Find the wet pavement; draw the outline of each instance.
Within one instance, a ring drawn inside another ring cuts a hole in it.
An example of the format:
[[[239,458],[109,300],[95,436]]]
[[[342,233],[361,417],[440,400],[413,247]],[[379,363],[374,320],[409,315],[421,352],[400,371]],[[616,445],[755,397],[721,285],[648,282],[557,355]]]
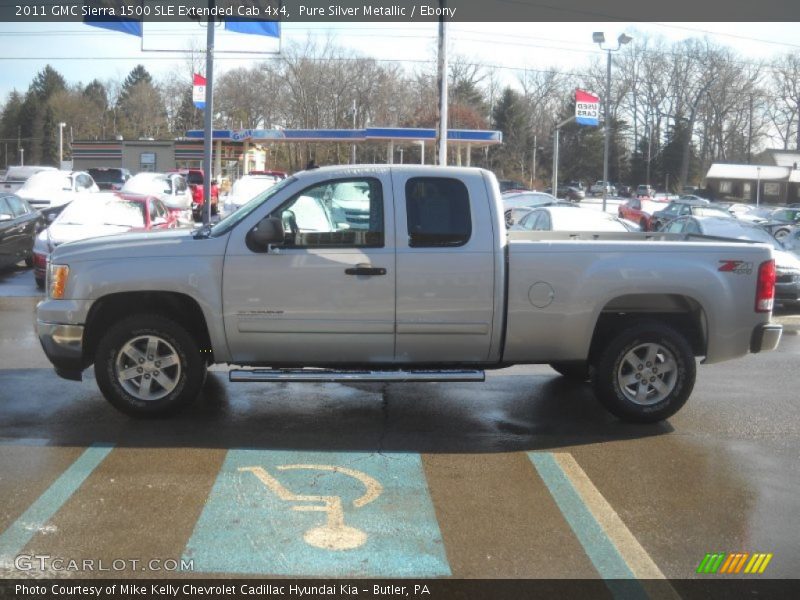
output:
[[[490,373],[482,384],[230,384],[222,368],[212,370],[201,398],[184,413],[166,420],[135,420],[118,413],[100,396],[90,369],[80,384],[56,377],[32,333],[34,298],[1,293],[9,281],[0,281],[0,576],[169,576],[170,560],[191,564],[176,575],[499,577],[541,578],[700,577],[695,571],[707,553],[772,553],[765,574],[723,577],[797,577],[800,564],[800,409],[798,402],[800,335],[786,335],[777,351],[698,369],[698,383],[687,405],[666,423],[648,426],[622,424],[596,404],[588,387],[566,381],[546,366],[524,366]],[[57,566],[29,564],[42,554],[65,560]],[[66,570],[69,561],[92,560],[93,570]],[[121,570],[97,571],[98,561],[116,561]],[[26,284],[24,270],[10,277],[15,290]]]

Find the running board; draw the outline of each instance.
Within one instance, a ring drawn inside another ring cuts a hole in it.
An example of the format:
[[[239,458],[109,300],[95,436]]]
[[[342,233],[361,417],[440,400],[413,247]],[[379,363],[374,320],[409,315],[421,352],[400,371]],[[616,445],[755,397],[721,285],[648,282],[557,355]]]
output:
[[[485,373],[481,370],[414,370],[360,371],[354,370],[338,371],[334,370],[290,369],[234,369],[229,372],[229,381],[234,382],[411,382],[485,382]]]

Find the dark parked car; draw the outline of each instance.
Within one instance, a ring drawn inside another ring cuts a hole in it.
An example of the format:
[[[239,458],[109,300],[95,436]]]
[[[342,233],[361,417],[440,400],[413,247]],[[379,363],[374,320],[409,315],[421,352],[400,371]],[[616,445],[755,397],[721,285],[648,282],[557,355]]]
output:
[[[633,187],[626,185],[618,185],[617,191],[619,196],[625,198],[630,198],[633,193]]]
[[[129,170],[120,168],[97,167],[86,170],[92,177],[100,190],[107,191],[117,191],[121,190],[126,181],[132,176]]]
[[[30,206],[26,201],[12,194],[0,194],[0,267],[12,266],[24,259],[28,265],[32,264],[33,244],[39,228],[42,224],[41,214]]]
[[[788,236],[794,228],[800,227],[800,208],[789,207],[785,208],[778,208],[774,210],[768,215],[767,222],[759,224],[772,233],[776,239],[780,240]]]
[[[581,188],[570,185],[558,185],[556,197],[566,199],[572,201],[580,201],[586,197],[585,191]],[[553,192],[551,187],[544,190],[548,193]]]
[[[707,200],[696,198],[683,197],[679,199],[672,201],[664,208],[653,213],[651,219],[650,226],[655,231],[659,231],[668,223],[679,216],[692,215],[725,217],[733,219],[735,217],[729,212],[725,208],[711,205]]]
[[[769,232],[759,225],[725,217],[707,216],[683,216],[672,221],[663,230],[670,233],[697,234],[736,239],[769,244],[773,249],[773,255],[776,266],[776,287],[775,300],[785,304],[800,305],[800,259],[787,249],[786,245],[774,238]]]

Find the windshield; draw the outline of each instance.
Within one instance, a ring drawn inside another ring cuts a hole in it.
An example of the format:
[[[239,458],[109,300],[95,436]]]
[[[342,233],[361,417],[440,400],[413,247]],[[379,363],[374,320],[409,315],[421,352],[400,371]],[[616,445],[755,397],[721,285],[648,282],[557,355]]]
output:
[[[214,225],[210,233],[210,237],[218,237],[228,232],[240,222],[246,218],[260,206],[286,187],[294,183],[297,178],[291,177],[285,179],[266,190]]]
[[[123,200],[116,197],[104,199],[79,199],[69,203],[54,222],[63,225],[115,225],[132,228],[145,226],[144,215],[144,203],[140,202]]]

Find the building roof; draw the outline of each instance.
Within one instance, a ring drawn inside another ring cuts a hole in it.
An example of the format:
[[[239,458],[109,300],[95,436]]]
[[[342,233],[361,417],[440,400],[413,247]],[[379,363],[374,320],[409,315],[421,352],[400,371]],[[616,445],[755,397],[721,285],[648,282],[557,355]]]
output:
[[[749,180],[784,181],[788,180],[792,169],[780,166],[768,166],[741,164],[730,164],[714,163],[709,169],[705,179],[730,179]]]
[[[796,168],[796,166],[800,166],[800,151],[784,150],[767,150],[766,153],[775,165],[778,166],[792,168]]]

